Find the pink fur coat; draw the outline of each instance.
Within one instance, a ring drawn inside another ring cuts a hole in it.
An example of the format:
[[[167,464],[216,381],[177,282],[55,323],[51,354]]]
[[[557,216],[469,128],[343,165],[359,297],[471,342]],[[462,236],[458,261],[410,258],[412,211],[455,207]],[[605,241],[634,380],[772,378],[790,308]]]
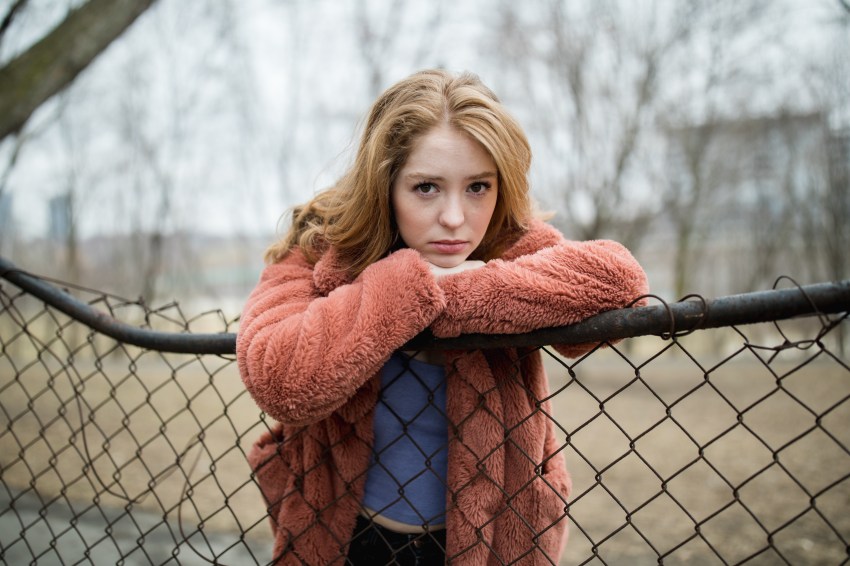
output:
[[[575,323],[602,311],[624,307],[648,290],[645,273],[625,248],[611,241],[568,242],[551,226],[537,221],[499,258],[478,269],[436,279],[416,250],[402,249],[373,264],[352,280],[331,248],[312,266],[296,249],[280,262],[266,268],[244,309],[237,344],[238,365],[245,385],[261,409],[280,422],[257,441],[248,457],[267,503],[275,537],[275,559],[278,564],[343,564],[362,497],[373,437],[372,420],[378,392],[379,371],[392,353],[429,326],[437,337],[452,337],[467,333],[521,333],[539,328]],[[557,564],[566,536],[566,503],[571,484],[560,450],[565,440],[549,416],[548,387],[539,352],[534,349],[498,349],[448,352],[447,357],[447,410],[450,427],[447,509],[447,560],[452,564]],[[579,352],[573,347],[559,349],[569,356]]]

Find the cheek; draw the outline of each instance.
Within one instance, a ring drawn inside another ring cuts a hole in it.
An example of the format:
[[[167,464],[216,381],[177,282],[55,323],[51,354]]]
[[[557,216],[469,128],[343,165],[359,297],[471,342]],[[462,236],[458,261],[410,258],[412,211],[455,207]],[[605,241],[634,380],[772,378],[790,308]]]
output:
[[[480,208],[478,219],[478,224],[483,225],[483,229],[486,230],[489,226],[491,222],[495,212],[497,201],[496,197],[488,201],[485,205]]]
[[[495,207],[495,202],[488,206],[481,212],[480,216],[477,220],[475,227],[476,234],[480,239],[479,243],[484,239],[491,226],[495,213],[496,205]]]
[[[393,218],[399,230],[405,216],[405,209],[402,196],[399,193],[397,188],[393,186],[390,192],[390,210]]]
[[[420,231],[420,225],[422,222],[422,217],[421,210],[417,209],[416,203],[402,195],[397,197],[394,195],[392,202],[392,207],[398,232],[402,238],[409,244],[408,239],[415,238],[416,234]]]

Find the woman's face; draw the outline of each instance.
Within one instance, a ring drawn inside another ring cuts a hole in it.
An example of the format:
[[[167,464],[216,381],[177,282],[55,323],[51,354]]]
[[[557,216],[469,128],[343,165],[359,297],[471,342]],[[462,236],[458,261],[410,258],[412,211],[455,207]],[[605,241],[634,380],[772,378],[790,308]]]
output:
[[[435,265],[446,268],[454,267],[464,262],[480,244],[487,230],[496,205],[498,193],[498,171],[495,163],[484,147],[468,135],[444,124],[431,129],[414,143],[413,148],[391,187],[391,201],[400,236],[406,246],[419,251],[426,260]]]

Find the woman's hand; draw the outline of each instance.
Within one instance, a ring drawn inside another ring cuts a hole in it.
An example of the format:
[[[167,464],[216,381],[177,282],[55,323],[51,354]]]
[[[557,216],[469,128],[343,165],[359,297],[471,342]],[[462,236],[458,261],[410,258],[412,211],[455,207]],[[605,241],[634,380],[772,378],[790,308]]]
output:
[[[429,264],[431,272],[435,277],[440,277],[482,267],[485,265],[485,262],[477,260],[467,260],[458,265],[450,268],[441,267],[433,264]]]

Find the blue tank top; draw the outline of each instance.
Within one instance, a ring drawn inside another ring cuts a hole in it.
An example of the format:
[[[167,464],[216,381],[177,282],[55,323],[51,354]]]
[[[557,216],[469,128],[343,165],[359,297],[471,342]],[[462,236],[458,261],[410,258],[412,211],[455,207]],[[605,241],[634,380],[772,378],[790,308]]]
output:
[[[448,425],[446,417],[446,389],[444,368],[413,359],[396,351],[381,370],[381,389],[374,417],[374,448],[365,484],[364,505],[369,509],[396,521],[412,525],[435,524],[445,523],[448,446]]]

